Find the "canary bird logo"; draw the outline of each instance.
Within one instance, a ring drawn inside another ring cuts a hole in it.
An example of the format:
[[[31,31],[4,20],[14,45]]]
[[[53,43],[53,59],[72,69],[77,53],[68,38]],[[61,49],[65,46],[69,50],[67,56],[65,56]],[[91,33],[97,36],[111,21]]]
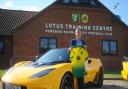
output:
[[[85,60],[88,56],[88,54],[87,50],[86,50],[82,47],[72,47],[70,53],[70,58],[73,71],[74,76],[79,77],[83,77],[85,74]]]

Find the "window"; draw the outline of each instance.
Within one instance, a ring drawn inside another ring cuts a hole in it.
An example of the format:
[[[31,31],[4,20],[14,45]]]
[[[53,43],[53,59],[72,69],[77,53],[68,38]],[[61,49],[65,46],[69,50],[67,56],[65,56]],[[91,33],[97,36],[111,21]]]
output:
[[[74,3],[72,4],[76,3],[80,3],[87,4],[91,1],[89,0],[62,0],[62,2],[67,3]]]
[[[104,55],[116,55],[117,53],[117,41],[115,40],[103,40],[102,43],[102,51]]]
[[[56,39],[49,39],[49,48],[52,49],[56,48]]]
[[[69,0],[65,0],[62,2],[66,3],[69,3]]]
[[[46,63],[50,64],[58,62],[67,62],[65,61],[70,62],[70,60],[68,59],[70,59],[68,50],[64,49],[53,49],[55,50],[51,50],[45,54],[39,57],[37,61],[35,62],[38,63],[43,63],[48,64]]]
[[[40,44],[41,52],[46,52],[48,50],[53,49],[57,47],[57,42],[55,38],[41,38]]]
[[[48,47],[48,39],[47,38],[43,38],[42,40],[41,38],[41,48],[47,49]]]
[[[98,3],[97,5],[98,1],[94,0],[59,0],[60,3],[66,5],[72,5],[85,6],[94,7],[98,7]]]
[[[79,0],[72,0],[72,3],[79,3]]]
[[[2,54],[4,50],[4,45],[2,40],[0,40],[0,54]]]
[[[127,54],[128,56],[128,39],[126,42],[126,46]]]
[[[108,41],[103,41],[103,53],[105,54],[109,53],[109,45]]]
[[[80,2],[85,4],[89,4],[90,0],[80,0]]]
[[[110,54],[116,54],[117,52],[116,53],[117,49],[116,41],[111,41],[110,44]]]
[[[97,4],[92,0],[91,1],[91,5],[96,6]]]

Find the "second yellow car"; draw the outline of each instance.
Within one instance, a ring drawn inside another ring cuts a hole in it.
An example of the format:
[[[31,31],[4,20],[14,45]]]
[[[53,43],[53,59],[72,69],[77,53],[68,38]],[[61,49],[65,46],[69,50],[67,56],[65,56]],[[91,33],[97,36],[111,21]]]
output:
[[[122,78],[126,80],[128,80],[128,61],[124,61],[122,62],[123,68],[123,70],[121,72]]]

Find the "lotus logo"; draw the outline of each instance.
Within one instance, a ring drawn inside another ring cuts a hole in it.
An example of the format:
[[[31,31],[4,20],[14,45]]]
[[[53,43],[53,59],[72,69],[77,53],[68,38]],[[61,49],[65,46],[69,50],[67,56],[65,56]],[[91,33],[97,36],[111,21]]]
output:
[[[81,18],[81,19],[83,23],[87,23],[88,21],[88,15],[87,14],[83,14]]]
[[[74,22],[78,22],[78,21],[83,23],[87,23],[89,19],[87,14],[74,13],[72,13],[72,21]]]

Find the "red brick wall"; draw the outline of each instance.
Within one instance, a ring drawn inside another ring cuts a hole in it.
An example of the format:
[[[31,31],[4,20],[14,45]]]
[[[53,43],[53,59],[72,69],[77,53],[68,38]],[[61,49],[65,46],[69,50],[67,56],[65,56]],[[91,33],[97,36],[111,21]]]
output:
[[[36,17],[36,19],[32,20],[33,21],[25,25],[18,31],[14,33],[13,55],[13,61],[14,63],[22,60],[30,60],[34,57],[39,54],[39,46],[40,38],[43,37],[56,37],[57,39],[57,48],[68,47],[69,47],[69,41],[75,37],[74,34],[64,34],[50,33],[46,33],[45,30],[45,24],[43,23],[54,23],[73,24],[70,19],[71,19],[71,13],[74,11],[76,11],[80,13],[84,13],[88,14],[89,18],[89,22],[85,24],[88,25],[111,25],[113,28],[113,35],[111,36],[94,36],[82,35],[82,37],[85,41],[86,40],[89,53],[91,57],[96,57],[101,58],[105,69],[110,70],[114,69],[119,70],[121,69],[121,62],[122,56],[127,55],[126,50],[126,40],[128,40],[128,29],[122,25],[123,24],[117,22],[113,22],[112,19],[111,13],[110,13],[103,9],[82,8],[70,7],[56,7],[56,6],[48,9],[40,16]],[[116,40],[118,41],[118,55],[116,56],[106,56],[102,55],[102,51],[101,44],[103,39]],[[78,23],[82,25],[84,24],[82,23]]]

